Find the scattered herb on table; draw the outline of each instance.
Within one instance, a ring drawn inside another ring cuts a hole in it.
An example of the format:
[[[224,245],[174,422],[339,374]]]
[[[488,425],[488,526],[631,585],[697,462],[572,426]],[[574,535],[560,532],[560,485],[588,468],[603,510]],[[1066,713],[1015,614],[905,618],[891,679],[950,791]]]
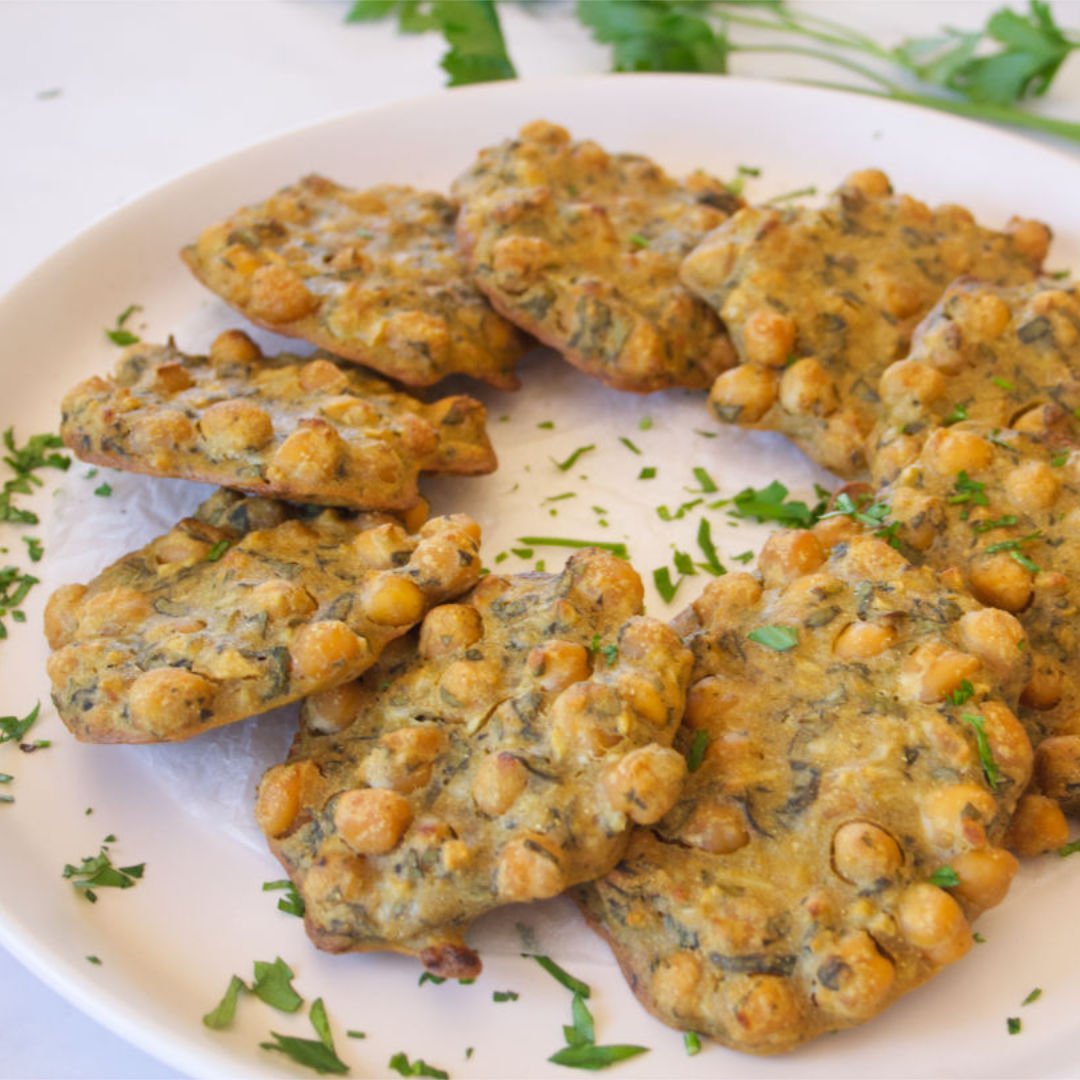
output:
[[[16,622],[25,622],[25,613],[20,609],[31,588],[40,583],[40,579],[23,572],[15,566],[8,566],[0,569],[0,640],[8,636],[3,619],[9,615]]]
[[[280,1011],[288,1013],[296,1012],[303,1003],[303,999],[292,986],[293,972],[286,962],[279,957],[273,962],[255,961],[254,966],[254,980],[250,990],[265,1003]]]
[[[244,981],[237,976],[233,975],[221,1000],[214,1009],[203,1016],[202,1021],[205,1026],[214,1030],[221,1030],[232,1024],[240,995],[248,989]]]
[[[99,497],[110,497],[113,493],[113,489],[111,485],[106,482],[104,482],[95,488],[93,494]]]
[[[516,1002],[519,998],[519,993],[512,991],[495,991],[493,994],[493,1001],[497,1003]]]
[[[696,565],[713,576],[721,576],[727,573],[726,569],[720,561],[712,539],[711,526],[707,518],[702,518],[697,533],[697,542],[704,556],[705,561]]]
[[[1026,1006],[1035,1003],[1042,995],[1042,989],[1037,987],[1029,992],[1022,1002],[1022,1006]]]
[[[64,454],[51,452],[59,449],[64,445],[58,435],[47,433],[31,436],[23,447],[17,446],[13,427],[9,427],[2,435],[3,445],[7,451],[2,459],[15,475],[5,481],[0,492],[0,522],[19,524],[39,524],[37,513],[15,506],[13,496],[31,494],[35,487],[42,487],[43,481],[34,473],[43,468],[54,468],[64,471],[70,467],[71,459]]]
[[[626,545],[620,542],[610,542],[554,537],[520,537],[517,542],[535,547],[545,546],[550,547],[562,547],[574,549],[580,549],[595,548],[609,552],[617,557],[625,560],[630,557]]]
[[[1007,1020],[1007,1030],[1010,1035],[1015,1035],[1021,1033],[1022,1025],[1020,1018],[1016,1017],[1009,1017]]]
[[[98,956],[94,955],[86,955],[86,961],[95,966],[102,966],[102,961]]]
[[[667,566],[654,569],[653,574],[654,585],[665,603],[670,603],[674,598],[682,581],[682,577],[677,581],[672,581],[670,570]]]
[[[702,1048],[700,1036],[695,1032],[689,1031],[684,1033],[684,1046],[688,1056],[695,1056],[700,1053]]]
[[[263,1042],[259,1044],[261,1048],[282,1053],[291,1060],[320,1074],[347,1075],[350,1068],[340,1060],[332,1046],[328,1047],[321,1039],[314,1040],[285,1035],[271,1031],[272,1042]]]
[[[1059,857],[1067,857],[1080,852],[1080,839],[1070,842],[1058,848],[1057,851]]]
[[[0,717],[0,743],[7,742],[21,742],[38,718],[40,710],[40,703],[36,703],[34,707],[26,716],[21,718],[13,716],[7,717]]]
[[[558,982],[572,993],[579,995],[584,999],[588,999],[591,995],[590,987],[585,983],[571,975],[548,956],[540,954],[523,953],[522,956],[533,959]]]
[[[557,461],[553,458],[550,459],[555,466],[561,471],[569,471],[583,455],[596,450],[595,444],[589,444],[577,448],[562,462]]]
[[[415,1062],[410,1062],[408,1056],[403,1052],[398,1052],[389,1059],[388,1066],[396,1071],[403,1077],[428,1077],[437,1080],[449,1080],[449,1073],[444,1070],[435,1067],[418,1058]]]
[[[137,343],[142,339],[125,327],[130,318],[138,311],[142,310],[138,304],[131,304],[121,313],[117,317],[113,328],[105,328],[105,334],[109,341],[118,346],[129,346]]]
[[[286,895],[278,899],[277,908],[288,914],[301,917],[305,914],[305,905],[303,899],[298,892],[294,884],[287,878],[263,883],[262,888],[264,892],[283,890]]]
[[[638,475],[638,480],[647,480],[654,479],[657,474],[657,468],[650,466],[641,469]]]
[[[732,508],[727,511],[730,516],[741,518],[752,518],[760,522],[776,522],[787,527],[808,528],[818,520],[824,511],[824,504],[810,508],[805,502],[798,500],[788,500],[789,489],[779,481],[773,481],[764,488],[756,489],[749,487],[734,496]]]
[[[110,844],[115,842],[115,837],[111,835],[104,840],[97,856],[85,857],[79,865],[65,864],[62,874],[64,879],[70,880],[74,888],[87,900],[93,903],[97,901],[96,889],[109,887],[123,889],[131,888],[144,876],[145,863],[123,867],[114,867],[110,855]]]

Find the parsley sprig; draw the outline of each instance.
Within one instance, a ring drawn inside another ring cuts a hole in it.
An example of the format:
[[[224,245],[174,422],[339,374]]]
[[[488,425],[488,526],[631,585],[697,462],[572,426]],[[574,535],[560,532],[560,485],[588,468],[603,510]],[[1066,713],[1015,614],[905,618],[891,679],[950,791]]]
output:
[[[697,72],[726,75],[738,53],[791,56],[818,61],[837,73],[835,78],[797,81],[911,104],[991,122],[1010,124],[1080,141],[1079,123],[1031,114],[1023,104],[1044,95],[1070,54],[1080,46],[1080,37],[1057,25],[1049,2],[1030,0],[1026,12],[1002,7],[978,30],[946,28],[929,37],[906,39],[890,48],[838,21],[790,6],[782,0],[577,0],[575,16],[598,42],[611,48],[611,68],[618,72]],[[493,0],[356,0],[345,18],[357,22],[396,17],[402,33],[440,31],[449,47],[441,62],[451,85],[516,77]]]
[[[110,835],[105,838],[97,855],[83,858],[79,866],[66,864],[63,869],[63,878],[70,880],[73,886],[89,902],[96,903],[98,898],[95,889],[107,887],[125,889],[133,887],[144,875],[145,863],[123,867],[116,867],[112,864],[109,845],[115,842],[115,836]]]

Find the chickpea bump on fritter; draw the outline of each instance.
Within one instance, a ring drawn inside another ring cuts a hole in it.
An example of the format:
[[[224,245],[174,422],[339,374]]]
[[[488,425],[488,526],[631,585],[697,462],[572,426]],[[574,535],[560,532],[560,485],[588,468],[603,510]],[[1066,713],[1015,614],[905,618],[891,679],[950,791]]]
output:
[[[674,745],[688,755],[692,771],[679,803],[657,824],[635,831],[627,854],[609,875],[575,891],[587,918],[611,944],[636,993],[652,1012],[672,1026],[710,1035],[732,1048],[757,1053],[784,1051],[821,1033],[863,1022],[971,948],[970,919],[1003,899],[1018,863],[1000,844],[1014,806],[1031,775],[1033,750],[1011,707],[1031,672],[1022,627],[1011,614],[982,607],[966,594],[944,587],[930,570],[913,566],[883,540],[857,536],[827,553],[814,533],[777,533],[761,552],[763,582],[745,572],[721,577],[674,623],[695,655],[686,715]]]
[[[1030,677],[1021,697],[1019,714],[1036,749],[1033,794],[1042,797],[1018,815],[1011,842],[1024,855],[1052,849],[1068,839],[1065,818],[1045,801],[1051,800],[1070,812],[1080,811],[1080,635],[1080,448],[1050,433],[1022,432],[969,422],[931,432],[918,457],[878,493],[898,525],[897,538],[957,587],[967,588],[979,601],[1014,615],[1025,628],[1032,662]],[[1034,807],[1039,807],[1039,829],[1032,832]],[[1002,639],[1002,663],[1011,649]]]
[[[516,328],[496,314],[467,278],[465,267],[454,246],[454,207],[441,195],[388,184],[363,191],[351,190],[319,176],[308,176],[259,203],[236,211],[228,220],[210,227],[180,254],[198,279],[253,322],[281,334],[297,337],[412,386],[428,386],[451,374],[465,374],[507,390],[519,385],[512,368],[527,344]]]
[[[953,284],[916,332],[910,355],[887,368],[880,380],[881,415],[867,449],[876,483],[891,480],[919,451],[929,434],[937,427],[968,420],[1035,433],[1053,431],[1073,437],[1080,436],[1080,301],[1077,289],[1046,281],[1014,288],[999,288],[966,279]]]
[[[191,479],[300,502],[356,509],[405,509],[419,502],[417,479],[421,471],[472,475],[494,471],[497,462],[486,433],[484,406],[461,394],[426,404],[355,368],[325,355],[303,358],[285,354],[267,358],[247,335],[234,329],[216,338],[207,357],[184,354],[174,347],[138,344],[126,353],[111,380],[93,377],[73,389],[64,399],[61,433],[66,445],[84,460],[131,471]]]
[[[719,420],[779,431],[792,439],[815,461],[844,477],[858,476],[866,469],[864,443],[879,413],[878,383],[884,369],[906,354],[914,329],[956,277],[967,274],[1002,286],[1029,283],[1038,272],[1049,245],[1050,231],[1038,222],[1013,220],[1004,234],[979,227],[966,209],[950,205],[932,209],[910,196],[896,196],[883,172],[868,170],[851,175],[821,210],[756,208],[742,210],[703,240],[682,265],[682,281],[721,314],[742,364],[719,376],[709,398]]]
[[[743,203],[721,182],[699,171],[678,183],[651,160],[634,154],[610,154],[593,141],[573,142],[565,129],[541,120],[524,126],[516,139],[482,150],[473,166],[453,184],[453,196],[463,204],[457,226],[459,243],[477,285],[503,315],[562,354],[572,364],[616,389],[643,393],[674,387],[704,389],[735,360],[730,344],[716,316],[680,283],[677,269],[685,253]]]
[[[88,585],[65,585],[52,594],[45,611],[45,630],[53,652],[47,664],[59,717],[79,739],[92,742],[156,742],[180,740],[347,682],[372,666],[388,643],[406,633],[434,605],[466,592],[479,579],[478,527],[464,515],[431,519],[414,536],[386,516],[347,517],[331,509],[297,518],[295,509],[271,501],[221,493],[168,533],[112,565]],[[247,514],[249,502],[260,508]]]
[[[361,681],[307,699],[302,726],[288,761],[267,771],[258,790],[257,818],[305,902],[307,930],[318,947],[330,950],[392,950],[417,955],[429,971],[442,976],[475,977],[481,962],[462,936],[475,918],[497,906],[550,897],[611,869],[625,849],[630,825],[655,823],[673,806],[687,771],[683,756],[669,747],[683,711],[691,658],[675,631],[642,615],[641,580],[627,563],[601,551],[575,553],[560,575],[487,576],[465,600],[430,610],[417,635],[400,640]]]

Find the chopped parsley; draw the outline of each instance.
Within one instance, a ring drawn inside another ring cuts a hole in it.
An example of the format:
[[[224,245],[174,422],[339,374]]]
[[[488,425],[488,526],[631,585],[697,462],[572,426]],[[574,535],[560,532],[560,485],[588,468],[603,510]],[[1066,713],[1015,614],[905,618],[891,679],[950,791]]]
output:
[[[293,971],[279,956],[273,963],[261,961],[254,962],[254,980],[250,990],[263,1002],[280,1011],[288,1013],[296,1012],[303,1003],[303,999],[292,987]]]
[[[989,500],[985,492],[985,483],[971,480],[966,470],[960,470],[954,483],[954,493],[949,496],[948,501],[949,505],[961,505],[966,504],[965,509],[960,515],[962,520],[967,520],[970,505],[989,506]]]
[[[1007,514],[997,518],[974,522],[971,523],[972,530],[978,534],[982,534],[995,529],[1000,528],[1010,527],[1018,523],[1018,516],[1011,514]]]
[[[649,240],[643,235],[639,233],[633,233],[627,238],[632,247],[639,249],[647,248],[649,245]]]
[[[94,955],[87,955],[86,960],[93,965],[98,966],[102,966],[102,961],[98,956]]]
[[[143,309],[139,305],[131,304],[121,313],[117,317],[113,328],[105,328],[104,332],[108,340],[118,346],[128,346],[138,343],[141,339],[124,326],[134,313]]]
[[[410,1062],[408,1056],[403,1052],[399,1052],[390,1058],[388,1066],[404,1077],[428,1077],[437,1080],[449,1080],[449,1073],[443,1070],[430,1065],[418,1058],[415,1062]]]
[[[638,480],[649,480],[655,478],[657,474],[657,468],[650,466],[641,469],[638,475]]]
[[[1029,992],[1022,1002],[1022,1006],[1027,1006],[1037,1001],[1042,995],[1042,989],[1037,987]]]
[[[671,576],[669,568],[665,566],[653,570],[653,578],[655,587],[665,603],[670,603],[676,594],[682,581],[681,577],[678,582],[673,582]]]
[[[1007,1020],[1007,1030],[1010,1035],[1015,1035],[1021,1033],[1022,1025],[1020,1018],[1016,1017],[1009,1017]]]
[[[770,205],[790,201],[799,198],[812,196],[817,194],[817,186],[807,186],[777,195],[765,201],[765,205]]]
[[[205,1026],[214,1030],[220,1030],[230,1026],[234,1019],[238,1001],[241,993],[247,991],[247,986],[238,976],[233,975],[221,1000],[215,1008],[203,1016],[202,1021]]]
[[[556,427],[554,421],[547,420],[549,421],[538,422],[537,428],[543,430],[552,430]]]
[[[797,628],[779,625],[759,627],[749,632],[747,636],[750,640],[774,651],[783,652],[794,648],[798,643],[798,632]]]
[[[929,882],[934,885],[941,888],[954,888],[960,884],[959,874],[950,866],[942,866],[935,870],[929,877]]]
[[[956,404],[953,408],[942,420],[943,426],[950,426],[954,424],[969,419],[967,408],[961,404]]]
[[[66,471],[70,467],[71,459],[62,453],[49,453],[63,446],[60,436],[48,433],[31,436],[23,448],[16,445],[13,426],[3,432],[2,442],[8,453],[2,458],[15,475],[4,483],[0,495],[0,522],[20,524],[39,524],[39,517],[31,511],[15,507],[12,496],[32,493],[34,486],[41,487],[43,482],[34,473],[39,469],[48,467]]]
[[[583,998],[580,994],[574,994],[572,1001],[572,1024],[563,1026],[564,1038],[568,1046],[575,1046],[592,1045],[595,1041],[595,1032],[594,1019]]]
[[[610,643],[606,645],[601,645],[601,638],[599,634],[594,634],[590,644],[590,651],[594,654],[599,653],[603,655],[609,666],[614,666],[618,657],[618,647],[615,643]]]
[[[557,461],[553,458],[550,459],[555,466],[561,471],[567,471],[572,468],[583,455],[596,449],[595,443],[579,447],[575,450],[562,462]]]
[[[787,527],[808,528],[820,517],[821,511],[816,507],[812,510],[805,502],[796,500],[787,501],[789,489],[779,481],[774,481],[762,489],[747,488],[734,496],[732,509],[728,510],[728,515],[739,518],[752,518],[760,522],[777,522]]]
[[[702,518],[697,533],[697,541],[706,561],[697,565],[713,576],[721,576],[727,573],[726,569],[720,561],[712,540],[710,523],[707,518]]]
[[[731,556],[733,560],[745,565],[754,559],[755,554],[752,550],[748,550],[741,553]]]
[[[111,485],[106,482],[104,482],[95,488],[93,494],[99,497],[110,497],[113,493],[113,489]]]
[[[493,994],[493,1001],[497,1003],[516,1002],[519,998],[519,993],[512,991],[495,991]]]
[[[896,534],[900,526],[899,522],[889,522],[890,507],[888,503],[881,501],[875,501],[869,496],[862,496],[856,501],[848,492],[843,492],[835,499],[835,509],[819,516],[822,520],[833,517],[846,516],[872,530],[874,536],[884,539],[895,548],[900,548],[901,542]]]
[[[673,512],[667,505],[662,505],[657,508],[657,513],[661,520],[668,522],[675,520],[681,520],[689,512],[704,502],[704,498],[697,498],[680,504]]]
[[[546,497],[542,501],[542,505],[547,503],[563,501],[577,497],[577,492],[565,492],[555,495]]]
[[[1052,467],[1059,468],[1065,465],[1069,457],[1069,451],[1063,451],[1053,454],[1050,461]]]
[[[271,1031],[272,1042],[263,1042],[259,1044],[261,1048],[282,1053],[291,1060],[320,1074],[346,1075],[349,1071],[348,1066],[340,1060],[332,1046],[328,1047],[322,1039],[314,1040],[285,1035]]]
[[[1080,852],[1080,839],[1070,842],[1058,848],[1057,851],[1059,857],[1067,857]]]
[[[517,542],[535,547],[541,546],[580,549],[595,548],[609,552],[617,557],[625,560],[630,557],[626,545],[620,542],[609,542],[553,537],[520,537]]]
[[[708,731],[700,729],[695,732],[689,751],[686,756],[687,767],[689,772],[696,772],[702,764],[710,742],[710,737]]]
[[[693,468],[693,473],[695,478],[700,486],[698,493],[703,494],[713,494],[718,492],[719,488],[707,470],[699,466]]]
[[[227,539],[223,539],[216,542],[207,553],[204,561],[211,562],[215,562],[221,559],[231,545],[231,541]]]
[[[441,985],[447,981],[446,977],[439,976],[427,971],[423,971],[419,977],[417,985],[422,986],[426,983],[430,983],[436,985]]]
[[[25,622],[25,615],[21,610],[21,605],[32,588],[41,580],[13,566],[8,566],[0,569],[0,639],[7,638],[7,630],[3,620],[8,614],[16,622]]]
[[[963,679],[958,688],[946,694],[947,700],[954,705],[963,705],[974,695],[975,691],[973,684],[967,679]]]
[[[653,422],[652,418],[648,416],[644,416],[639,421],[638,426],[639,430],[644,431],[650,430],[653,426]]]
[[[700,1037],[696,1032],[688,1031],[684,1033],[684,1046],[688,1056],[695,1056],[700,1053],[702,1047]]]
[[[1005,391],[1010,392],[1015,389],[1015,384],[1011,382],[1011,381],[1000,376],[994,376],[990,379],[994,384]]]
[[[558,982],[572,993],[580,996],[584,999],[588,999],[591,995],[591,988],[585,983],[571,975],[548,956],[539,954],[523,953],[522,956],[533,959]]]
[[[0,743],[7,742],[20,742],[38,719],[40,708],[40,703],[36,703],[34,707],[25,717],[19,718],[14,716],[6,717],[0,717]]]
[[[367,1036],[365,1032],[353,1029],[346,1030],[346,1037],[359,1040],[366,1039]]]
[[[291,915],[302,917],[305,912],[305,902],[298,892],[294,884],[287,878],[263,883],[262,888],[264,892],[284,890],[286,895],[278,899],[277,906],[279,910]]]
[[[642,452],[628,437],[620,436],[618,441],[633,453],[640,456]]]
[[[975,734],[977,750],[986,780],[992,789],[997,789],[1000,778],[1000,771],[993,754],[985,728],[985,722],[983,717],[977,715],[964,713],[960,716],[963,721],[971,726]]]
[[[105,838],[97,855],[83,858],[81,865],[65,864],[62,874],[64,879],[70,880],[74,888],[89,902],[94,903],[98,900],[95,889],[107,887],[125,889],[133,887],[144,875],[145,863],[124,867],[116,867],[112,864],[109,845],[116,840],[111,834]]]
[[[646,1052],[649,1048],[633,1045],[589,1045],[567,1046],[549,1057],[550,1062],[564,1066],[595,1071]]]

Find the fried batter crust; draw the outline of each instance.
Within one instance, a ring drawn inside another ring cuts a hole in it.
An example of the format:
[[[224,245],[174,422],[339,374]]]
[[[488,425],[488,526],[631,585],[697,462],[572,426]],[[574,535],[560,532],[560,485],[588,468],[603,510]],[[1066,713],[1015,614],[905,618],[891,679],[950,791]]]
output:
[[[762,1054],[787,1050],[817,1035],[862,1022],[966,952],[972,941],[968,919],[1002,898],[1017,864],[996,845],[1031,771],[1031,744],[1010,709],[1029,670],[1022,629],[1012,616],[984,609],[965,594],[944,589],[929,570],[912,566],[882,540],[860,536],[837,547],[829,559],[813,534],[774,536],[761,555],[766,584],[743,572],[719,579],[675,622],[695,655],[685,720],[675,747],[700,759],[674,809],[654,827],[635,829],[627,855],[609,875],[574,892],[588,920],[609,940],[632,987],[649,1010],[671,1026],[708,1034],[732,1048]],[[997,775],[992,784],[967,715],[979,717]],[[948,699],[962,677],[971,682],[971,696],[961,707]],[[959,882],[947,891],[929,880],[949,866]],[[999,636],[1009,637],[1012,650],[1000,655]]]
[[[682,281],[722,316],[743,365],[719,377],[709,399],[719,420],[783,432],[816,461],[844,477],[859,476],[866,468],[864,444],[879,411],[878,381],[885,368],[906,354],[914,329],[956,277],[966,274],[1001,285],[1027,284],[1038,271],[1049,242],[1049,230],[1035,222],[1013,220],[1005,234],[978,227],[967,210],[953,205],[932,209],[911,197],[894,195],[887,177],[874,169],[851,175],[821,210],[746,208],[705,238],[682,264]]]
[[[679,184],[648,158],[630,154],[609,154],[593,141],[573,142],[565,129],[541,120],[524,126],[518,138],[481,151],[475,164],[453,184],[453,196],[462,202],[457,238],[478,286],[505,316],[562,354],[572,365],[618,389],[642,393],[678,386],[704,390],[734,359],[730,344],[713,312],[688,293],[678,280],[678,264],[693,245],[743,203],[720,182],[698,171]]]
[[[1063,288],[1044,279],[1032,285],[1003,289],[969,280],[954,283],[916,331],[910,355],[887,368],[880,381],[881,415],[868,446],[872,473],[876,483],[890,480],[917,455],[929,434],[937,427],[965,420],[1035,432],[1055,431],[1075,437],[1080,433],[1077,418],[1080,407],[1080,295],[1075,287]]]
[[[260,786],[256,817],[306,903],[306,927],[316,945],[327,950],[393,950],[417,955],[430,972],[444,976],[475,977],[481,962],[462,937],[472,919],[499,905],[548,897],[610,869],[623,852],[631,823],[656,821],[674,804],[686,772],[683,757],[669,747],[683,710],[691,657],[675,633],[662,623],[641,616],[642,584],[629,565],[603,552],[587,551],[573,555],[561,575],[488,576],[465,601],[431,610],[416,637],[402,639],[359,683],[305,702],[302,728],[287,763],[268,770]]]
[[[52,594],[45,612],[46,635],[54,651],[47,663],[55,703],[62,720],[80,740],[95,742],[153,742],[181,740],[349,681],[373,665],[387,644],[407,632],[434,605],[469,590],[479,576],[478,527],[464,515],[431,519],[414,536],[382,515],[351,518],[330,509],[298,518],[296,510],[272,501],[221,493],[170,532],[112,565],[88,585],[66,585]]]
[[[173,345],[136,345],[122,358],[112,379],[94,377],[74,388],[64,399],[61,433],[66,445],[84,460],[136,472],[197,480],[306,503],[358,509],[406,510],[420,499],[417,482],[420,471],[471,475],[493,471],[497,462],[486,433],[484,406],[468,396],[447,397],[428,405],[324,354],[307,359],[286,354],[267,358],[242,331],[228,331],[215,341],[208,356],[185,355]]]
[[[1019,713],[1035,747],[1034,791],[1055,800],[1070,813],[1080,812],[1080,638],[1080,449],[1050,433],[1019,432],[971,422],[932,431],[919,456],[877,494],[899,526],[897,537],[929,565],[950,575],[982,602],[1015,614],[1027,632],[1033,663],[1031,677],[1022,695]]]
[[[388,184],[360,192],[313,174],[207,229],[180,254],[200,281],[255,323],[282,334],[301,338],[412,386],[428,386],[453,373],[465,374],[508,390],[518,386],[512,367],[527,345],[513,326],[495,313],[467,279],[464,266],[453,245],[454,207],[441,195]]]

